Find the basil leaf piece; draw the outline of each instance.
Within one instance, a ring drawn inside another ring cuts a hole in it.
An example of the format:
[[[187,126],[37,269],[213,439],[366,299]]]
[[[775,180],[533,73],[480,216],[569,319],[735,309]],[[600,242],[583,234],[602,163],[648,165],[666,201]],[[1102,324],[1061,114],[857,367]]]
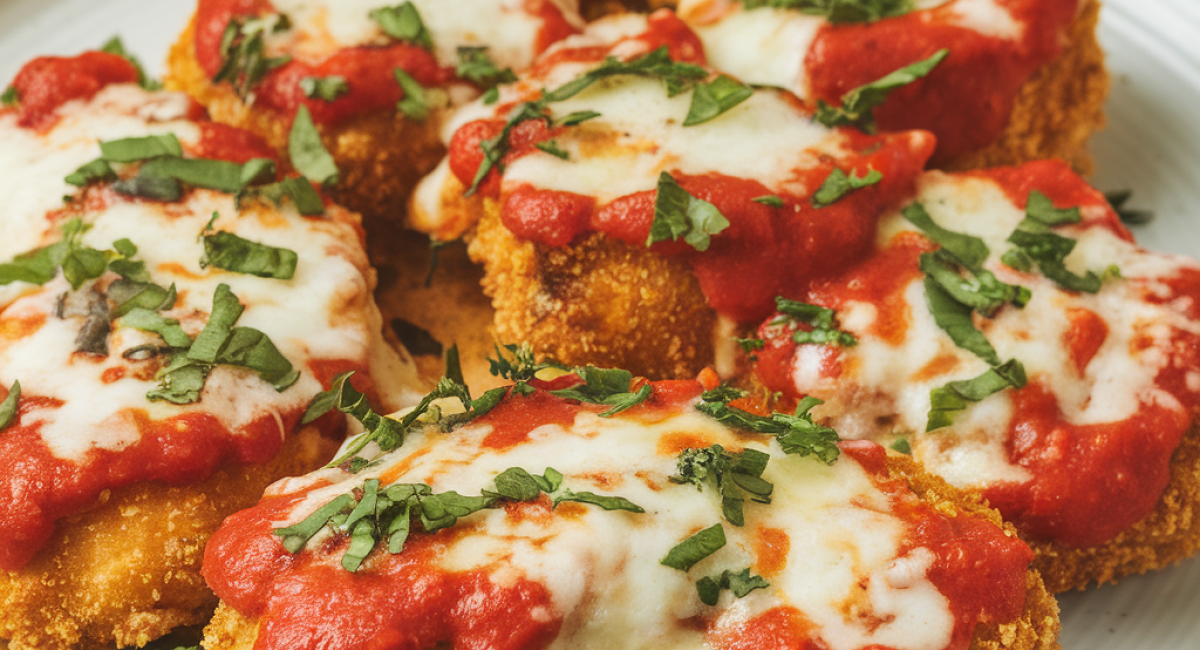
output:
[[[968,380],[954,381],[931,391],[931,407],[928,417],[926,432],[949,426],[952,422],[956,413],[965,409],[969,402],[977,402],[1008,387],[1020,388],[1026,385],[1026,377],[1023,365],[1014,359],[995,366],[977,377]]]
[[[95,182],[105,182],[112,181],[117,179],[117,175],[106,160],[100,158],[87,163],[80,167],[74,172],[65,177],[65,182],[78,187],[82,187]]]
[[[834,310],[777,296],[775,300],[777,309],[783,316],[774,320],[773,324],[791,323],[794,328],[797,323],[808,325],[810,329],[796,329],[791,338],[797,344],[820,344],[850,347],[857,345],[857,339],[853,335],[838,328],[835,322],[836,314]]]
[[[697,125],[712,120],[746,100],[754,93],[753,88],[731,77],[722,74],[710,82],[696,83],[688,114],[683,123],[684,127]]]
[[[370,11],[368,15],[380,28],[384,33],[398,40],[406,41],[428,50],[432,49],[433,45],[430,35],[423,22],[415,6],[407,1],[392,7],[383,7]]]
[[[550,118],[545,112],[545,102],[523,102],[517,105],[510,113],[500,133],[494,137],[481,141],[480,146],[484,156],[468,189],[464,192],[463,196],[470,196],[475,193],[490,171],[494,168],[502,172],[504,168],[503,159],[511,147],[510,137],[513,128],[525,121],[540,119],[549,122]]]
[[[890,93],[897,88],[905,86],[929,74],[949,53],[949,49],[941,49],[926,59],[898,69],[879,79],[849,91],[841,97],[841,107],[832,106],[818,99],[818,108],[813,119],[828,127],[847,126],[854,126],[867,133],[876,133],[876,128],[873,110],[885,102]]]
[[[737,573],[725,569],[720,575],[713,577],[703,577],[697,583],[697,590],[700,601],[709,606],[714,606],[718,603],[720,591],[724,589],[730,590],[739,599],[758,589],[763,589],[769,587],[769,583],[760,576],[751,574],[748,567]]]
[[[612,394],[603,399],[601,403],[612,406],[610,410],[600,413],[600,417],[610,417],[633,407],[646,401],[651,395],[653,391],[653,386],[647,383],[642,385],[637,391]]]
[[[273,279],[290,280],[294,275],[298,261],[298,255],[292,250],[274,247],[244,239],[233,233],[221,231],[203,238],[204,254],[200,261],[201,268],[211,266],[233,272]]]
[[[232,17],[226,25],[219,47],[222,64],[212,79],[213,83],[229,82],[238,96],[245,102],[253,101],[252,87],[257,84],[272,70],[291,61],[289,56],[266,58],[264,39],[266,33],[276,33],[290,29],[291,25],[286,15],[277,14],[259,18]]]
[[[21,389],[19,381],[14,381],[5,399],[0,402],[0,432],[7,428],[15,419],[18,411],[18,405],[20,397]]]
[[[355,524],[351,530],[349,546],[342,556],[341,565],[344,569],[352,573],[357,571],[376,544],[377,540],[375,530],[371,522],[363,520]]]
[[[624,62],[612,56],[607,57],[598,67],[551,91],[543,91],[543,96],[546,101],[559,102],[573,97],[600,79],[616,75],[633,75],[661,79],[667,84],[668,97],[673,97],[692,87],[699,80],[708,76],[708,72],[700,66],[671,60],[667,46],[662,46],[647,54],[628,62]]]
[[[661,172],[657,186],[654,217],[646,243],[647,248],[657,242],[666,240],[677,241],[680,237],[698,251],[706,251],[710,244],[711,235],[717,234],[729,227],[730,223],[713,204],[693,196],[684,189],[666,172]]]
[[[172,178],[196,187],[215,190],[232,194],[241,190],[246,184],[246,167],[250,166],[251,180],[266,174],[269,168],[270,175],[274,175],[274,163],[268,159],[256,159],[245,166],[224,160],[192,159],[173,157],[165,157],[151,160],[143,164],[138,176],[152,176]]]
[[[244,307],[227,284],[222,283],[218,285],[214,293],[212,310],[206,324],[192,343],[186,355],[188,359],[209,364],[215,364],[222,348],[229,339],[233,325],[244,311]]]
[[[571,113],[555,120],[556,124],[562,126],[575,126],[584,122],[602,116],[598,112],[587,110]]]
[[[455,72],[456,77],[472,82],[482,89],[490,89],[502,84],[514,82],[518,79],[511,68],[499,69],[489,56],[487,46],[458,46],[456,51],[457,55],[457,62]]]
[[[0,96],[0,105],[7,107],[11,107],[19,104],[20,100],[19,94],[15,87],[11,85],[9,85]]]
[[[119,180],[112,184],[112,189],[118,193],[125,195],[166,202],[176,202],[182,197],[183,190],[179,182],[169,176],[157,175],[152,168],[140,170],[138,175],[131,178]]]
[[[969,271],[970,277],[963,277],[954,258],[945,252],[945,248],[934,251],[922,254],[919,258],[919,269],[931,280],[956,301],[990,319],[1003,306],[1010,303],[1020,308],[1024,307],[1031,298],[1031,292],[1025,287],[1000,282],[990,271],[981,268],[976,274]]]
[[[288,139],[288,150],[293,166],[305,177],[315,183],[322,184],[332,184],[337,182],[339,173],[335,161],[323,144],[320,134],[312,120],[308,107],[302,105],[298,109]]]
[[[305,76],[300,79],[299,86],[305,97],[312,99],[320,99],[326,102],[331,102],[348,93],[350,89],[345,77],[338,75],[331,75],[324,77]]]
[[[158,376],[159,384],[157,388],[148,392],[146,396],[149,401],[161,400],[181,405],[198,402],[207,377],[211,370],[211,365],[194,362],[181,353],[173,357],[171,362],[167,367],[160,371]]]
[[[914,203],[902,209],[902,215],[933,241],[939,245],[959,263],[972,272],[979,272],[990,253],[989,249],[982,239],[945,229],[934,222],[921,203]]]
[[[890,449],[906,455],[912,455],[912,449],[910,443],[906,438],[900,437],[895,440],[889,447]]]
[[[1028,194],[1025,218],[1007,240],[1016,246],[1002,257],[1002,261],[1011,267],[1028,272],[1034,264],[1042,274],[1066,290],[1098,293],[1102,283],[1102,278],[1090,270],[1082,276],[1067,270],[1064,261],[1076,246],[1076,241],[1050,231],[1051,226],[1080,222],[1081,216],[1078,207],[1066,209],[1055,209],[1050,199],[1040,192],[1033,190]]]
[[[563,365],[550,361],[536,362],[531,346],[526,342],[519,346],[515,344],[493,345],[497,355],[495,359],[488,357],[490,373],[495,376],[517,382],[523,382],[535,377],[538,372],[544,369],[551,368],[563,369]]]
[[[933,279],[927,277],[925,281],[926,303],[935,322],[954,342],[957,346],[974,354],[993,366],[1001,364],[996,351],[981,331],[974,325],[971,307],[956,300]]]
[[[535,147],[544,152],[563,160],[569,160],[569,153],[559,147],[556,140],[552,139],[550,140],[536,143]]]
[[[803,456],[814,456],[825,464],[833,464],[841,453],[837,444],[841,439],[832,428],[814,423],[810,409],[823,401],[808,396],[799,402],[793,415],[776,412],[769,416],[761,416],[730,406],[729,402],[744,396],[743,392],[725,387],[706,392],[701,397],[701,403],[696,406],[697,410],[732,428],[739,428],[775,436],[785,453]]]
[[[262,379],[281,392],[296,382],[299,377],[299,373],[274,345],[267,335],[256,329],[245,327],[237,327],[231,331],[216,361],[217,364],[243,367],[257,372]]]
[[[1081,219],[1080,209],[1076,207],[1061,209],[1054,208],[1051,199],[1038,190],[1031,190],[1027,197],[1026,212],[1027,218],[1047,226],[1052,226],[1075,223],[1079,223]]]
[[[404,70],[397,68],[392,71],[396,80],[405,95],[397,104],[397,109],[403,114],[410,119],[421,121],[427,118],[430,112],[429,100],[425,89]]]
[[[643,508],[622,497],[616,496],[603,496],[588,492],[575,492],[566,488],[561,494],[556,495],[553,499],[553,504],[556,506],[564,502],[578,502],[597,506],[607,511],[620,510],[641,514],[645,512]]]
[[[761,478],[769,460],[769,454],[753,449],[746,449],[736,454],[728,454],[721,445],[714,445],[708,448],[683,450],[677,458],[677,474],[670,477],[671,482],[694,484],[699,490],[710,479],[721,497],[723,514],[727,521],[739,527],[745,525],[743,506],[748,492],[752,501],[760,503],[770,503],[774,485]]]
[[[324,204],[322,198],[313,188],[310,182],[305,177],[291,177],[275,183],[252,187],[248,187],[239,192],[235,198],[236,202],[239,206],[248,198],[259,198],[270,201],[277,206],[282,206],[284,197],[290,199],[300,214],[306,216],[318,216],[324,214]]]
[[[142,137],[134,137],[109,141],[101,141],[99,145],[101,149],[103,159],[110,162],[127,163],[135,162],[163,156],[172,156],[181,157],[183,153],[180,143],[174,134],[169,133],[161,135],[153,135]]]
[[[431,495],[421,500],[420,518],[425,531],[431,533],[455,525],[458,519],[490,507],[496,502],[497,496],[485,496],[473,497],[461,495],[453,491]]]
[[[152,91],[162,89],[162,83],[147,76],[143,67],[138,59],[127,52],[119,36],[114,36],[101,47],[100,51],[107,53],[114,54],[125,59],[135,68],[137,75],[137,82],[143,89]]]
[[[821,16],[831,23],[836,24],[867,22],[873,22],[883,18],[902,15],[913,11],[915,7],[912,0],[740,0],[747,10],[765,7],[796,9],[805,14]]]
[[[672,548],[665,557],[659,561],[663,565],[686,572],[697,563],[711,555],[726,545],[726,539],[723,528],[719,523],[709,528],[699,531]]]
[[[332,381],[330,389],[316,394],[310,401],[300,422],[302,426],[311,423],[338,406],[341,396],[341,385],[348,377],[352,375],[354,371],[348,371],[336,375]]]
[[[121,318],[120,326],[152,332],[160,335],[169,347],[185,349],[191,345],[191,339],[181,328],[178,320],[164,317],[154,311],[143,308],[133,308]]]
[[[141,309],[155,312],[170,309],[174,306],[177,298],[177,291],[174,283],[167,289],[149,282],[142,282],[126,278],[122,278],[113,282],[108,289],[108,298],[114,302],[113,317],[123,317],[135,309]]]
[[[349,511],[355,503],[354,499],[351,495],[343,494],[323,506],[300,522],[291,526],[273,530],[275,535],[282,537],[281,543],[289,553],[298,553],[312,537],[324,527],[334,515]]]
[[[521,468],[515,467],[506,470],[495,478],[496,492],[502,497],[516,501],[530,501],[538,498],[542,492],[541,486],[529,472]]]
[[[347,461],[373,441],[377,443],[382,451],[390,451],[402,446],[407,428],[427,407],[432,400],[427,398],[420,406],[402,420],[379,415],[372,410],[365,395],[353,388],[349,379],[353,372],[338,375],[331,386],[329,393],[336,395],[335,407],[342,412],[355,417],[366,430],[355,439],[346,452],[325,467],[336,467]],[[305,417],[317,418],[324,413],[313,411],[313,405],[319,398],[324,403],[330,399],[319,394],[306,412]]]
[[[876,184],[882,179],[882,174],[871,168],[865,176],[859,177],[853,174],[848,175],[839,168],[834,168],[811,198],[812,207],[819,209],[833,204],[852,191]]]
[[[785,204],[783,200],[779,196],[773,195],[765,195],[751,199],[751,201],[775,208],[783,208]]]

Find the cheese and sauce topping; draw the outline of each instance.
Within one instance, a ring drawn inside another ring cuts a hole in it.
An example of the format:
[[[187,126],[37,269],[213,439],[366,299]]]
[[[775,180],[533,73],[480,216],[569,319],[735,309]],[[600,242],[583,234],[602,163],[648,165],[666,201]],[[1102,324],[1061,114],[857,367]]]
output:
[[[275,484],[259,504],[228,519],[206,547],[205,579],[226,604],[257,621],[259,650],[335,647],[353,650],[403,635],[408,647],[569,648],[651,647],[662,648],[819,647],[840,650],[881,647],[932,650],[967,647],[977,622],[1012,621],[1023,609],[1029,548],[991,523],[967,515],[942,513],[917,499],[903,479],[890,475],[884,448],[865,442],[841,443],[841,455],[827,465],[815,456],[788,455],[771,436],[733,429],[696,410],[703,389],[697,381],[656,382],[647,400],[606,418],[609,406],[587,404],[553,394],[583,383],[570,374],[550,382],[531,380],[484,414],[446,434],[435,424],[413,427],[400,450],[375,455],[357,473],[334,467]],[[415,505],[397,516],[394,504],[414,489],[424,490],[430,505],[441,496],[507,495],[431,533],[425,530],[439,506]],[[755,478],[724,465],[723,490],[710,478],[687,482],[680,457],[716,446],[732,459],[754,456],[765,463]],[[388,529],[372,533],[381,541],[348,571],[349,527],[362,534],[364,515]],[[690,556],[684,567],[667,557],[716,526],[726,541]],[[497,477],[516,473],[549,482],[518,499]],[[741,526],[730,522],[721,494],[745,496]],[[320,527],[288,552],[282,541],[316,516]],[[412,528],[400,549],[389,550],[397,519]],[[705,603],[697,586],[707,576],[723,587]],[[341,498],[341,515],[319,510]]]
[[[266,199],[235,201],[234,194],[185,186],[177,200],[147,199],[146,184],[155,181],[137,169],[200,157],[221,164],[271,161],[273,154],[259,139],[237,129],[189,119],[196,106],[180,93],[149,93],[132,84],[99,84],[94,96],[69,97],[37,119],[38,129],[20,126],[28,106],[0,110],[0,188],[8,201],[0,219],[5,237],[0,242],[0,383],[5,393],[20,382],[16,418],[0,432],[0,567],[13,570],[25,564],[52,533],[55,520],[89,507],[101,491],[148,479],[182,484],[203,479],[223,463],[255,463],[269,460],[296,426],[310,398],[342,370],[359,369],[363,387],[399,405],[406,403],[416,376],[380,340],[381,319],[370,296],[373,285],[357,216],[330,204],[319,217],[302,217],[289,201],[279,208]],[[69,184],[63,179],[103,157],[101,142],[129,143],[152,136],[179,145],[182,156],[108,165],[111,177]],[[238,271],[242,259],[219,261],[213,238],[246,248],[233,257],[291,256],[295,268],[287,275],[269,265]],[[174,385],[169,365],[186,357],[198,361],[184,382]],[[56,247],[69,246],[38,280],[35,261]],[[176,351],[205,336],[220,345],[209,353]],[[331,434],[342,425],[332,418],[319,424]],[[213,324],[215,303],[223,302],[220,327]],[[35,88],[18,77],[17,90]],[[200,391],[189,399],[184,384]],[[234,339],[247,347],[232,350]]]
[[[318,124],[332,125],[364,113],[390,109],[411,93],[403,89],[397,70],[422,89],[456,84],[469,91],[471,76],[455,73],[467,49],[485,58],[498,72],[525,69],[548,45],[578,30],[582,22],[572,0],[419,0],[397,4],[377,1],[245,0],[200,0],[194,22],[196,59],[213,80],[232,82],[247,101],[291,116],[302,105],[307,107]],[[305,90],[307,84],[327,84],[322,91]]]
[[[916,199],[939,228],[982,240],[990,253],[982,267],[1001,282],[1029,289],[1026,305],[1006,304],[990,317],[975,313],[971,321],[1002,360],[1021,363],[1026,381],[961,405],[947,427],[931,413],[932,391],[985,374],[994,364],[957,343],[932,307],[921,258],[940,246],[898,210],[881,220],[875,252],[840,277],[810,285],[803,301],[836,310],[838,326],[858,339],[852,347],[793,343],[791,329],[772,318],[759,329],[767,347],[758,352],[757,376],[770,388],[827,400],[813,411],[846,437],[882,440],[904,437],[918,460],[956,486],[979,488],[1005,516],[1028,534],[1080,547],[1101,544],[1151,512],[1168,482],[1171,456],[1200,404],[1200,266],[1194,261],[1139,249],[1102,196],[1060,162],[1037,162],[1018,167],[952,175],[934,172],[922,177]],[[1104,277],[1096,292],[1066,289],[1037,266],[1021,271],[1000,260],[1018,247],[1009,239],[1019,228],[1027,230],[1038,192],[1059,211],[1079,207],[1079,221],[1052,227],[1053,234],[1076,242],[1061,263],[1070,275]]]
[[[709,92],[703,52],[693,34],[673,13],[664,10],[648,16],[629,15],[603,19],[551,48],[519,83],[502,86],[495,102],[478,101],[462,108],[445,127],[450,156],[415,191],[410,218],[415,227],[443,239],[458,237],[479,218],[482,207],[462,209],[462,191],[498,201],[501,221],[519,238],[551,246],[565,246],[586,233],[599,231],[633,246],[644,247],[655,216],[656,191],[666,173],[691,196],[713,204],[730,223],[702,253],[680,242],[655,243],[654,251],[683,257],[693,265],[710,305],[720,313],[742,321],[766,315],[771,300],[811,272],[831,273],[869,245],[877,211],[912,190],[912,183],[933,148],[933,139],[924,131],[872,136],[847,128],[829,128],[817,123],[792,94],[777,89],[759,89],[709,119],[688,123],[701,91]],[[835,170],[863,178],[877,170],[883,178],[818,211],[810,199]],[[593,82],[574,94],[558,92],[585,78]],[[626,64],[630,72],[606,75],[603,67]],[[738,83],[725,76],[711,83]]]
[[[843,94],[948,47],[950,56],[927,78],[895,93],[877,112],[881,129],[928,129],[938,137],[938,149],[933,160],[937,165],[975,150],[993,141],[1006,125],[1018,90],[1039,66],[1053,59],[1060,50],[1062,37],[1080,7],[1078,0],[925,0],[912,3],[912,10],[870,22],[832,22],[818,11],[773,7],[761,2],[744,3],[739,0],[682,0],[677,11],[702,39],[711,66],[748,82],[787,88],[808,102],[840,103]]]

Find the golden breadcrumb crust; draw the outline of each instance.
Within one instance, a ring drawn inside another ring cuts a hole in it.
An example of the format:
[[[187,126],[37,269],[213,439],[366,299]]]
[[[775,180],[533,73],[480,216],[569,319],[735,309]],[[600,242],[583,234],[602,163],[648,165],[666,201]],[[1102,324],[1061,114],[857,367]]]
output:
[[[1019,620],[1002,623],[984,623],[977,626],[970,646],[971,650],[1058,650],[1057,640],[1060,628],[1057,602],[1045,588],[1037,571],[1031,568],[1027,573],[1027,589],[1024,609]],[[966,513],[986,520],[1003,528],[1008,536],[1016,536],[1016,530],[1001,519],[997,512],[989,508],[978,494],[955,489],[940,478],[924,471],[919,464],[905,456],[894,454],[889,456],[888,469],[891,476],[903,478],[917,496],[940,512],[951,516]],[[203,647],[207,650],[252,650],[258,631],[258,620],[243,615],[222,602],[204,632]]]
[[[322,436],[315,427],[308,427],[289,439],[275,459],[264,465],[221,469],[201,484],[173,487],[154,482],[103,492],[99,503],[89,511],[62,520],[54,537],[29,565],[18,571],[0,572],[0,638],[9,638],[9,650],[96,650],[113,647],[141,646],[179,626],[200,624],[209,618],[217,601],[199,574],[204,544],[226,516],[257,503],[267,485],[282,477],[304,473],[317,468],[336,451],[337,441]]]
[[[1200,424],[1194,424],[1185,434],[1171,461],[1169,482],[1154,511],[1145,518],[1102,545],[1086,548],[1069,548],[1050,542],[1027,540],[1038,555],[1036,563],[1044,578],[1048,589],[1055,593],[1076,589],[1082,590],[1093,584],[1116,582],[1121,577],[1167,567],[1195,554],[1200,548]]]
[[[339,181],[328,193],[342,205],[363,214],[367,219],[401,220],[407,199],[416,182],[430,171],[446,152],[440,140],[438,111],[424,121],[409,120],[396,110],[362,114],[332,127],[320,127],[323,141],[339,168]],[[246,129],[261,136],[286,159],[287,139],[291,121],[270,110],[259,109],[242,101],[228,84],[213,85],[195,57],[194,18],[170,50],[164,84],[168,89],[186,92],[207,109],[210,117],[215,121]]]

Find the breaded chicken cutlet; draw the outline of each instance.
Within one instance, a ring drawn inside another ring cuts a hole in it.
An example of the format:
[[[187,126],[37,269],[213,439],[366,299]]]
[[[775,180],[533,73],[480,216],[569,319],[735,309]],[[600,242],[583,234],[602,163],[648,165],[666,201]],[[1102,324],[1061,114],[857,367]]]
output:
[[[275,153],[253,134],[193,117],[197,106],[181,93],[147,92],[136,85],[137,70],[120,55],[92,52],[71,58],[45,57],[27,63],[11,85],[15,104],[0,110],[0,163],[9,171],[0,182],[6,201],[0,255],[0,508],[0,632],[14,650],[143,644],[179,625],[203,621],[216,602],[199,577],[200,551],[221,519],[256,499],[266,483],[323,464],[346,429],[345,419],[334,415],[301,424],[307,403],[341,372],[356,371],[361,389],[398,407],[406,403],[416,372],[383,341],[358,216],[325,201],[306,178],[280,175]]]
[[[792,647],[1057,648],[1057,606],[1028,564],[1033,554],[978,496],[962,493],[871,442],[838,443],[831,429],[767,433],[747,423],[772,420],[736,409],[731,392],[695,381],[648,382],[608,376],[601,384],[640,396],[619,408],[579,402],[579,392],[599,388],[594,369],[548,381],[525,379],[520,389],[461,414],[445,401],[392,452],[361,451],[369,465],[355,474],[332,468],[279,484],[255,507],[227,520],[206,550],[205,577],[223,599],[204,636],[207,650],[336,648],[354,650],[401,637],[407,647],[580,648],[665,647]],[[732,428],[725,417],[735,412],[745,419]],[[453,501],[451,518],[434,514]]]

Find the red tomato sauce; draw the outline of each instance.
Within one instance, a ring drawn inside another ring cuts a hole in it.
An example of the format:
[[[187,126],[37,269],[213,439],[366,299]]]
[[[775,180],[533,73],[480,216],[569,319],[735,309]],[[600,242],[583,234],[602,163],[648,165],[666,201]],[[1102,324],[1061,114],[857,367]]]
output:
[[[323,562],[315,553],[289,554],[272,533],[275,525],[304,495],[300,494],[265,499],[257,506],[230,516],[207,544],[202,571],[208,585],[230,606],[260,621],[254,650],[281,650],[402,648],[416,650],[440,646],[502,650],[534,650],[548,646],[561,627],[561,616],[556,613],[544,585],[523,579],[494,584],[485,570],[450,572],[437,567],[438,557],[465,527],[449,528],[434,534],[413,533],[401,554],[374,553],[357,574]],[[335,538],[322,550],[338,557],[348,544],[348,538]]]
[[[264,158],[274,160],[279,164],[276,152],[260,137],[245,130],[213,122],[203,121],[198,123],[200,130],[200,137],[196,144],[189,148],[189,153],[198,158],[223,160],[243,164],[254,158]]]
[[[822,27],[805,59],[812,97],[839,106],[841,95],[946,48],[951,52],[927,77],[894,91],[874,113],[882,130],[926,129],[935,133],[939,146],[930,163],[937,166],[991,143],[1007,125],[1019,89],[1041,65],[1053,59],[1061,50],[1060,38],[1076,15],[1078,0],[997,0],[1022,26],[1020,38],[1014,40],[986,35],[957,23],[956,2],[871,23],[828,25]]]
[[[982,490],[993,506],[1027,535],[1076,547],[1096,546],[1108,540],[1152,512],[1170,478],[1170,460],[1200,403],[1200,397],[1187,387],[1187,374],[1200,368],[1200,336],[1176,331],[1169,352],[1172,358],[1155,376],[1155,386],[1178,399],[1182,410],[1147,401],[1127,420],[1082,426],[1065,423],[1057,399],[1033,376],[1026,387],[1012,392],[1014,420],[1010,421],[1007,446],[1009,461],[1028,470],[1034,476],[1029,482],[986,485]],[[916,264],[920,253],[934,246],[917,234],[902,234],[845,275],[826,282],[813,283],[802,300],[837,310],[849,300],[873,303],[880,311],[871,333],[889,342],[908,308],[901,295],[908,283],[922,276]],[[1099,209],[1085,210],[1083,226],[1107,228],[1128,241],[1131,237],[1102,196],[1060,162],[1042,161],[1020,166],[963,174],[993,178],[1017,205],[1024,205],[1030,190],[1046,193],[1058,209],[1080,205]],[[758,330],[766,347],[756,353],[755,376],[770,390],[782,391],[791,398],[799,398],[791,374],[796,348],[788,333],[768,321]],[[1109,333],[1108,325],[1096,314],[1085,309],[1068,312],[1071,323],[1062,343],[1070,352],[1073,365],[1068,371],[1082,375]],[[1146,291],[1144,299],[1152,303],[1188,304],[1188,317],[1200,318],[1200,273],[1185,268],[1178,277],[1158,284],[1168,287],[1168,292]],[[840,374],[840,365],[831,364],[831,377]],[[831,356],[838,359],[841,349],[831,347]]]
[[[56,109],[68,101],[76,99],[89,99],[107,85],[113,83],[132,83],[137,81],[137,71],[129,61],[117,55],[100,52],[86,52],[74,57],[39,57],[25,64],[13,80],[12,85],[19,97],[18,124],[23,127],[41,131],[50,129],[57,120],[53,114]]]
[[[255,86],[256,104],[281,113],[289,122],[300,105],[307,106],[315,123],[330,126],[337,125],[362,114],[391,109],[405,96],[394,76],[395,69],[402,69],[423,87],[441,86],[455,79],[453,67],[441,67],[432,53],[420,47],[406,43],[395,43],[390,45],[349,47],[340,50],[321,62],[295,59],[271,71]],[[209,77],[216,75],[223,63],[220,51],[221,38],[230,19],[258,17],[277,11],[268,0],[200,0],[195,21],[195,57]],[[525,0],[525,10],[541,18],[542,24],[537,34],[536,50],[540,52],[554,42],[579,31],[569,23],[555,4],[547,0]],[[305,97],[299,84],[304,77],[342,76],[346,81],[349,91],[331,101]]]

